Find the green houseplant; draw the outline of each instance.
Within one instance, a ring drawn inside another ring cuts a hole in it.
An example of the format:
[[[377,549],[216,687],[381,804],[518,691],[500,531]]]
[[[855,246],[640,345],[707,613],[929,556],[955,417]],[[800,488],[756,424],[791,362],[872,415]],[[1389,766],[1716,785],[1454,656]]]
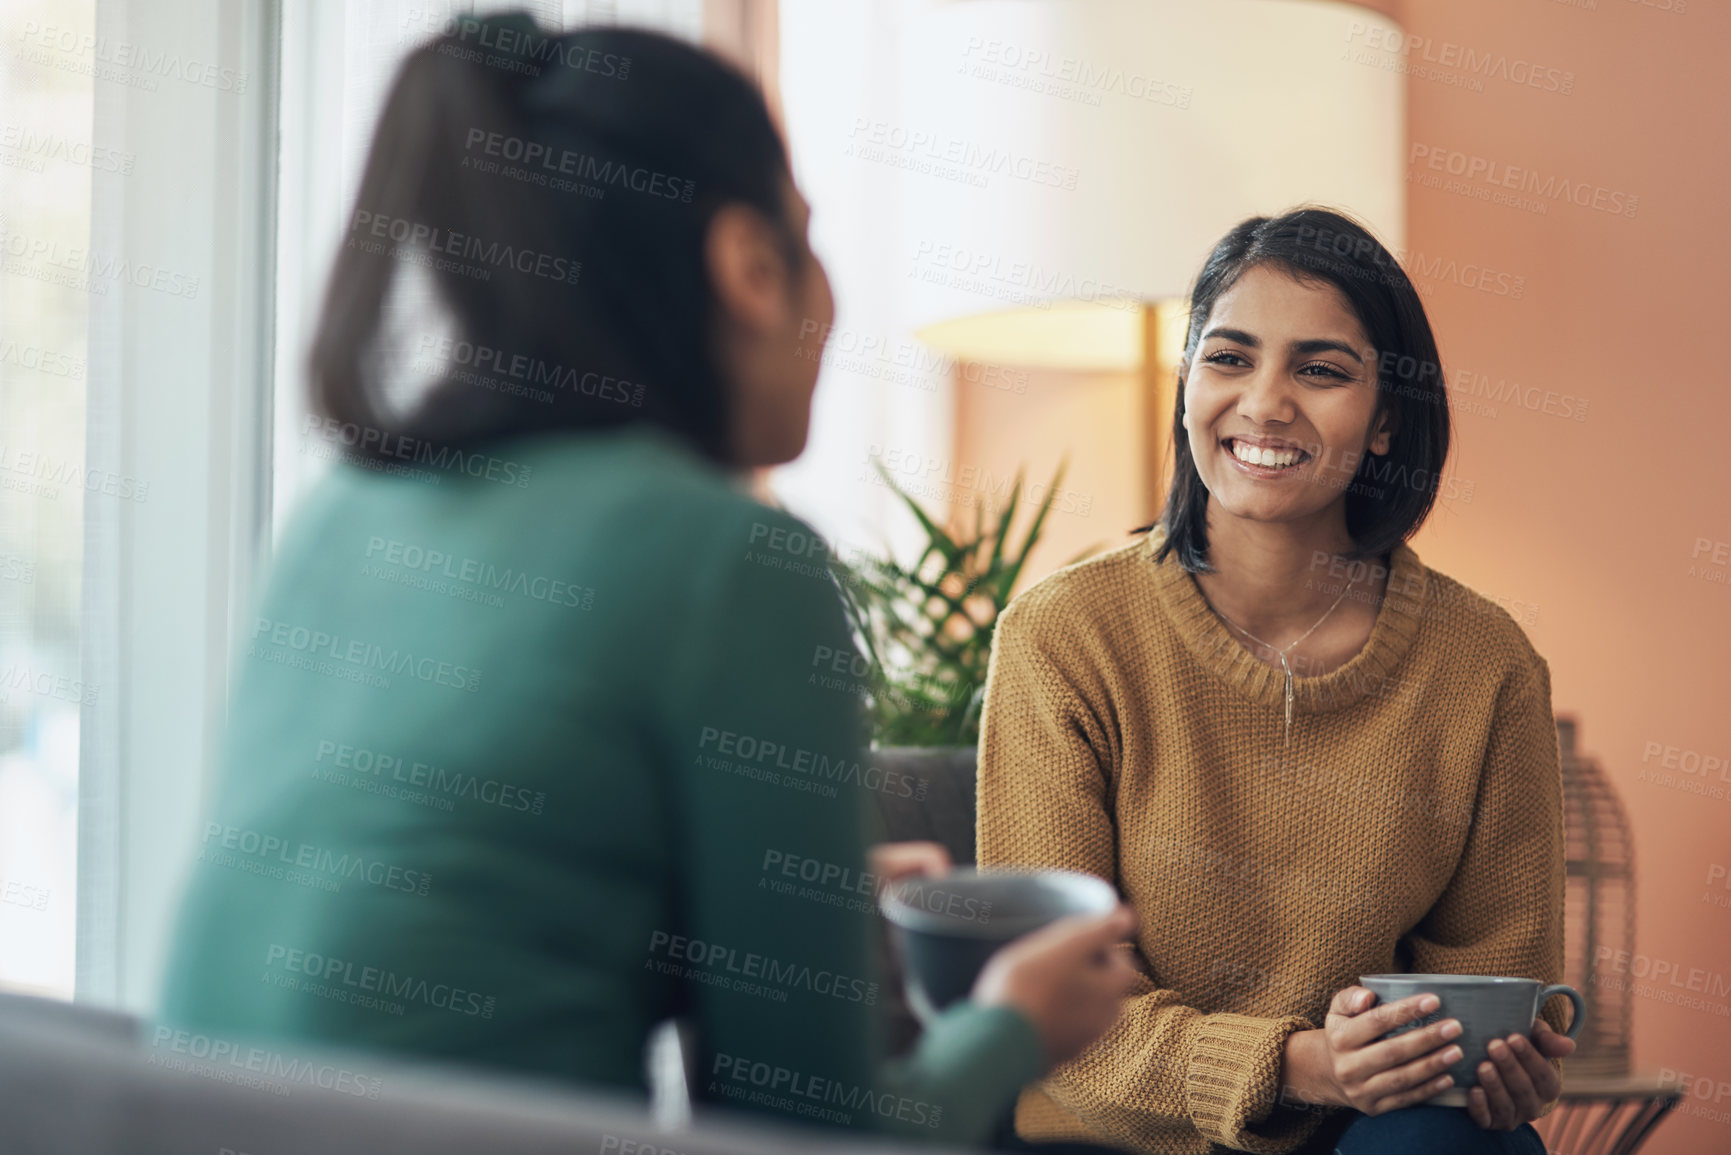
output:
[[[911,496],[897,486],[881,462],[873,462],[884,481],[918,521],[927,540],[910,566],[882,557],[830,558],[859,650],[869,668],[865,676],[868,715],[875,744],[886,747],[971,747],[976,743],[994,628],[1042,531],[1066,467],[1061,462],[1019,545],[1011,546],[1012,527],[1021,503],[1024,471],[1018,470],[1008,500],[996,512],[988,512],[986,495],[975,494],[970,529],[954,534],[938,524]]]
[[[995,626],[1042,531],[1066,467],[1061,462],[1019,545],[1011,546],[1012,527],[1021,504],[1024,471],[1018,469],[1010,496],[1001,509],[988,514],[986,495],[976,494],[971,525],[964,534],[947,531],[895,482],[881,462],[874,462],[880,476],[918,521],[926,539],[915,560],[906,566],[886,557],[829,558],[863,660],[865,704],[873,740],[871,763],[883,772],[876,795],[881,837],[893,842],[930,841],[941,843],[957,866],[975,862],[975,788],[980,718]],[[898,964],[891,951],[886,1009],[891,1051],[899,1054],[910,1046],[920,1030],[902,995]]]

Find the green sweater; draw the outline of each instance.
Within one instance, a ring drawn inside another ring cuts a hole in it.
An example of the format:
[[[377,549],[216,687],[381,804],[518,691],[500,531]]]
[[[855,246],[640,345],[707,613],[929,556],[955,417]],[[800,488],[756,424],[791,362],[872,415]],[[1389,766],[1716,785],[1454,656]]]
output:
[[[652,1024],[679,1013],[697,1028],[699,1098],[805,1122],[884,1130],[960,1144],[981,1139],[1043,1065],[1032,1024],[1013,1009],[958,1005],[901,1062],[883,1062],[871,879],[862,872],[876,820],[871,790],[912,790],[912,782],[871,767],[857,697],[820,677],[820,655],[849,646],[848,628],[816,535],[800,521],[753,501],[671,435],[647,426],[602,434],[562,433],[499,443],[448,472],[338,465],[293,518],[241,654],[215,793],[179,919],[160,1023],[227,1038],[372,1048],[643,1091],[642,1050]]]

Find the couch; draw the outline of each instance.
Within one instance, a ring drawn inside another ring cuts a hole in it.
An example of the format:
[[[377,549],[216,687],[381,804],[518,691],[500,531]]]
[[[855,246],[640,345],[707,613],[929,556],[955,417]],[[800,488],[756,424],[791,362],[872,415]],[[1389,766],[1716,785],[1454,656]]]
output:
[[[666,1126],[639,1100],[524,1079],[381,1060],[372,1055],[331,1051],[223,1050],[209,1039],[160,1031],[122,1012],[0,993],[0,1150],[10,1155],[537,1155],[551,1152],[611,1155],[881,1155],[934,1148],[851,1137],[845,1132],[753,1121],[734,1113],[701,1108]],[[926,799],[883,799],[884,834],[897,840],[934,839],[946,843],[959,863],[973,861],[973,751],[933,762],[916,752],[885,751],[881,759],[928,781]],[[892,1032],[904,1047],[918,1030],[903,1006],[891,1002]]]

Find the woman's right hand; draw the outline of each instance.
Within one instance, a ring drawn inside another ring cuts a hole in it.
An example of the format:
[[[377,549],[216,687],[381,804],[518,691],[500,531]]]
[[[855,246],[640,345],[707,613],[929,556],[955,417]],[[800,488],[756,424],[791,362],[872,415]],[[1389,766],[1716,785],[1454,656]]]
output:
[[[1431,993],[1374,1006],[1375,993],[1354,985],[1335,994],[1324,1029],[1296,1032],[1288,1038],[1281,1079],[1300,1101],[1350,1107],[1370,1116],[1422,1103],[1455,1084],[1445,1070],[1462,1057],[1460,1047],[1451,1042],[1462,1033],[1458,1019],[1445,1019],[1385,1040],[1388,1031],[1436,1011],[1441,1001]]]
[[[991,956],[973,988],[971,998],[980,1005],[1010,1005],[1023,1013],[1035,1027],[1050,1064],[1055,1065],[1074,1057],[1115,1023],[1137,972],[1117,944],[1130,937],[1136,924],[1133,909],[1122,905],[1105,916],[1073,916],[1058,920],[1009,944]]]

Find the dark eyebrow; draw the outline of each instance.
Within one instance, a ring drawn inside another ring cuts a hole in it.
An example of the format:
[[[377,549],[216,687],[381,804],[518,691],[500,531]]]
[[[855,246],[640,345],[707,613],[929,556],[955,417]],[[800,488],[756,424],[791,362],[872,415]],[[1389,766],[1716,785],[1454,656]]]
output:
[[[1337,351],[1348,355],[1362,366],[1364,362],[1362,356],[1348,344],[1328,339],[1310,339],[1292,343],[1292,350],[1297,356],[1326,351]],[[1224,327],[1215,327],[1204,334],[1203,340],[1219,337],[1253,348],[1261,348],[1260,340],[1246,331]]]

